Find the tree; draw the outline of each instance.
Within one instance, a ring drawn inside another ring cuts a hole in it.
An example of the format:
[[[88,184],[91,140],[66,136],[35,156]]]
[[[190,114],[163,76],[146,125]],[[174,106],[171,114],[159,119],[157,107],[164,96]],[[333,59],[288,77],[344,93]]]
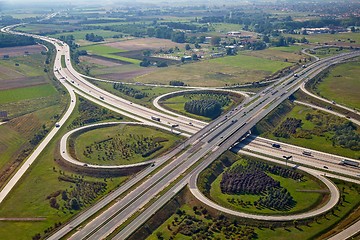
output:
[[[79,210],[80,209],[80,205],[77,199],[76,198],[72,198],[70,201],[70,205],[71,209],[75,210]]]
[[[211,38],[211,42],[210,42],[212,46],[218,46],[220,44],[221,40],[222,39],[218,36],[215,36]]]
[[[356,30],[354,26],[352,26],[350,30],[352,31],[350,32],[356,32]]]
[[[265,35],[263,37],[263,41],[266,43],[270,43],[270,39],[269,36]]]
[[[186,44],[185,46],[185,50],[191,50],[191,48],[189,44]]]
[[[180,43],[184,43],[185,41],[185,34],[184,32],[176,31],[177,32],[172,32],[171,36],[171,40],[174,42]]]

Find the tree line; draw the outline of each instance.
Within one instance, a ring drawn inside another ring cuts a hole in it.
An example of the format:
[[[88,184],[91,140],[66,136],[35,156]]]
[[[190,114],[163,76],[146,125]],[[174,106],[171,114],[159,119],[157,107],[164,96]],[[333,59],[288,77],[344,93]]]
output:
[[[26,36],[9,34],[5,33],[0,33],[0,48],[9,47],[23,46],[32,45],[36,44],[35,38]]]

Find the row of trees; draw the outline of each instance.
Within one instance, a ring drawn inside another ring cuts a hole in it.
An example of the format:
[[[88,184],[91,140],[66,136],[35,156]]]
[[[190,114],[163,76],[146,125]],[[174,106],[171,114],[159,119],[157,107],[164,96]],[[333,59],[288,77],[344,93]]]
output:
[[[125,85],[121,83],[114,83],[113,86],[114,89],[119,91],[123,93],[128,96],[132,97],[136,99],[141,99],[148,96],[148,93],[144,92],[141,91],[131,87]]]
[[[9,47],[24,46],[28,45],[32,45],[36,44],[35,39],[32,37],[17,35],[10,34],[4,33],[0,33],[0,48]]]
[[[95,35],[94,33],[89,33],[91,34],[86,34],[85,39],[88,41],[95,42],[99,42],[104,41],[104,38],[103,37],[99,35]]]

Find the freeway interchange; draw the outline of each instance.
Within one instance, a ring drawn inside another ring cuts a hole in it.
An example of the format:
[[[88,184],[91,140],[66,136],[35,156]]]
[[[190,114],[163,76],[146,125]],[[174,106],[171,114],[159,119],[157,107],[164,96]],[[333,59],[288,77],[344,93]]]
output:
[[[56,46],[56,55],[54,67],[54,74],[70,93],[71,101],[68,110],[60,122],[60,127],[70,115],[75,105],[76,100],[75,93],[91,100],[102,106],[149,125],[171,130],[171,126],[175,124],[179,126],[175,132],[189,137],[181,147],[176,148],[164,156],[155,160],[155,166],[147,168],[138,174],[132,179],[71,221],[50,237],[49,239],[59,239],[68,234],[81,224],[120,196],[122,197],[96,217],[73,234],[69,239],[103,239],[112,233],[122,224],[140,210],[144,210],[131,223],[126,226],[116,235],[114,239],[124,239],[132,233],[162,206],[189,183],[192,192],[198,191],[196,183],[198,174],[225,151],[235,146],[260,120],[301,87],[303,83],[330,66],[340,62],[360,55],[358,51],[343,54],[317,61],[300,70],[295,74],[281,79],[273,84],[263,91],[246,100],[229,113],[218,118],[209,124],[199,121],[180,116],[171,115],[153,110],[128,101],[107,92],[90,83],[80,74],[73,67],[70,60],[70,51],[67,44],[56,39],[11,31],[11,26],[1,30],[10,33],[32,36],[51,43]],[[300,215],[292,215],[290,220],[308,218],[329,210],[336,204],[339,197],[339,191],[316,171],[314,174],[326,183],[331,193],[332,197],[330,201],[320,209]],[[36,153],[31,161],[24,164],[26,168],[19,171],[6,187],[6,192],[0,194],[3,200],[23,174],[36,158]],[[54,128],[48,136],[41,144],[38,151],[42,151],[56,133],[58,128]],[[339,171],[343,174],[353,176],[354,172],[339,166]],[[66,142],[61,146],[60,151],[66,155]],[[150,120],[153,115],[160,118],[162,122]],[[277,220],[289,221],[287,217],[281,216]],[[62,66],[61,59],[64,58],[66,66]],[[139,186],[127,193],[135,184]],[[198,198],[207,201],[197,192]],[[246,216],[253,219],[255,216]]]

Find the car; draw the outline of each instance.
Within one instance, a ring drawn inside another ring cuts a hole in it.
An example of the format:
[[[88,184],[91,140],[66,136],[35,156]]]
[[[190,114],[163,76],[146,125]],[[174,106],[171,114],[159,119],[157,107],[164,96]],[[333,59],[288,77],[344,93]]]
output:
[[[153,163],[152,162],[151,167],[154,167],[155,165],[155,163]]]
[[[323,166],[324,169],[328,169],[328,167],[327,166]]]
[[[60,127],[60,123],[58,121],[55,125],[56,128],[59,128]]]
[[[189,124],[191,127],[193,125],[190,121]]]

